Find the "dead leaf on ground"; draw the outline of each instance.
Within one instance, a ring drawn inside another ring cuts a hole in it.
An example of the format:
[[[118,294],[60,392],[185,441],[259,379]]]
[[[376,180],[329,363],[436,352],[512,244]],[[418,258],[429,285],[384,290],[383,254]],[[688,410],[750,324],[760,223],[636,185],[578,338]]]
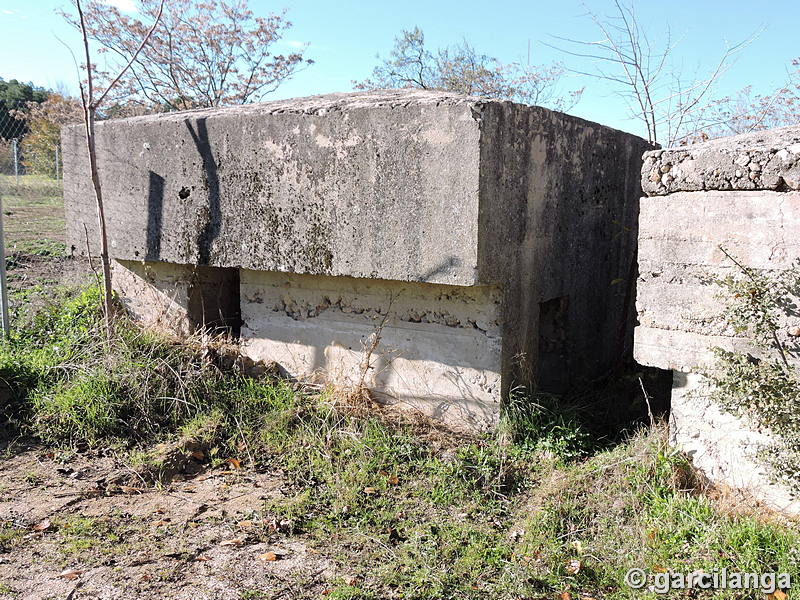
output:
[[[159,520],[154,522],[153,525],[155,527],[160,527],[165,526],[170,524],[170,519],[162,519],[164,520]]]
[[[786,593],[779,589],[777,589],[772,594],[767,594],[766,599],[769,600],[786,600],[788,597]]]
[[[244,529],[250,528],[253,526],[253,522],[250,520],[244,520],[237,523],[238,527]]]
[[[567,562],[566,569],[567,573],[574,575],[578,573],[581,569],[581,561],[573,559]]]
[[[45,531],[51,527],[51,523],[49,519],[45,519],[30,527],[34,531]]]
[[[205,458],[205,453],[201,450],[195,450],[190,453],[190,457],[195,460],[198,461],[203,461]]]
[[[347,585],[351,587],[355,587],[357,585],[358,581],[357,577],[353,576],[348,576],[350,577],[346,577],[344,581]]]
[[[69,580],[73,580],[77,579],[80,575],[84,573],[84,570],[74,569],[68,569],[61,572],[59,576],[65,579]]]
[[[376,488],[372,487],[365,487],[363,490],[364,493],[368,495],[372,495],[376,494],[377,491]]]
[[[234,539],[229,539],[221,541],[219,544],[221,546],[237,546],[242,544],[243,540],[240,538],[232,538]]]
[[[257,558],[265,562],[273,562],[285,558],[289,553],[284,550],[272,550],[258,555]]]
[[[209,561],[212,559],[210,557],[203,555],[198,555],[194,560],[198,562],[204,562]]]
[[[258,555],[258,559],[267,562],[271,562],[276,561],[280,558],[277,554],[269,550],[268,552]]]
[[[228,459],[227,458],[226,463],[230,465],[235,469],[237,470],[241,469],[241,461],[237,458],[232,457]]]
[[[386,480],[387,484],[393,486],[395,486],[399,484],[399,479],[397,475],[390,475]]]
[[[571,600],[571,596],[568,591],[563,591],[560,595],[560,600]]]

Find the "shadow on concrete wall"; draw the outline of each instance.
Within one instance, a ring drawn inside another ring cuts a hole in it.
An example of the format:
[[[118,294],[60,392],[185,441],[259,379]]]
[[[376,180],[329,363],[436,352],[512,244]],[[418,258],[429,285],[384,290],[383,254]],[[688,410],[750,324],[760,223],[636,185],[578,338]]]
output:
[[[187,119],[186,125],[202,160],[204,172],[203,183],[208,195],[208,213],[203,226],[197,233],[197,243],[199,256],[198,265],[207,265],[209,262],[212,244],[219,235],[221,226],[220,186],[216,163],[209,143],[206,118],[201,118],[196,121],[196,131]]]
[[[146,243],[147,247],[145,260],[158,260],[160,256],[161,246],[161,237],[163,225],[164,191],[164,178],[152,171],[149,171],[149,176],[147,206],[147,220]]]
[[[454,267],[460,266],[461,262],[459,258],[454,256],[450,257],[428,271],[417,277],[417,281],[426,282],[435,276],[450,272]]]

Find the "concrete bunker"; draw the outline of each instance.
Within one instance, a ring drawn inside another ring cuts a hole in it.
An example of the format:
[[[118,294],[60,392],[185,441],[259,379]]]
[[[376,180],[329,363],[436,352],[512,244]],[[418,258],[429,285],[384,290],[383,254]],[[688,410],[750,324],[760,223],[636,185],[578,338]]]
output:
[[[647,197],[642,198],[639,231],[639,279],[637,287],[638,326],[635,331],[634,356],[638,363],[673,371],[670,428],[671,442],[689,455],[695,465],[709,480],[747,491],[774,508],[794,513],[800,512],[800,503],[782,485],[775,485],[756,456],[759,445],[769,439],[768,434],[750,420],[733,416],[712,401],[709,375],[716,369],[713,347],[760,356],[751,339],[733,329],[723,317],[725,298],[716,282],[739,271],[726,252],[747,267],[766,274],[787,270],[800,255],[800,138],[799,126],[720,139],[688,147],[646,152],[641,181]],[[784,323],[787,332],[800,324],[800,317],[793,316]]]
[[[257,360],[275,361],[292,376],[347,384],[363,374],[365,352],[371,356],[365,381],[380,399],[408,404],[456,426],[487,430],[498,422],[501,400],[518,385],[556,392],[603,374],[631,348],[640,160],[648,144],[640,138],[546,109],[437,92],[402,90],[320,96],[231,108],[163,114],[97,123],[99,171],[105,195],[115,287],[131,312],[144,322],[180,332],[220,326],[239,333],[242,352]],[[92,228],[95,216],[81,129],[69,126],[63,130],[68,247],[85,252],[84,224]]]

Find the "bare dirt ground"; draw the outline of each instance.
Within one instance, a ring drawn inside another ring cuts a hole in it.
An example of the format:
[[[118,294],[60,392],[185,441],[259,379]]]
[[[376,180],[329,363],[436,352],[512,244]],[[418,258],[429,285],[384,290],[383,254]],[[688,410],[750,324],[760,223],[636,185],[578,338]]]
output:
[[[39,447],[13,445],[0,456],[0,598],[34,600],[57,599],[165,598],[203,600],[321,597],[332,577],[346,577],[332,561],[293,534],[291,522],[278,521],[263,511],[266,500],[283,496],[280,475],[227,469],[208,470],[199,465],[167,486],[136,484],[134,471],[110,457],[93,454],[67,454]],[[63,256],[64,218],[60,188],[51,181],[34,177],[23,178],[19,187],[8,177],[2,179],[7,261],[12,313],[52,286],[77,284],[91,279],[92,273],[87,260]]]
[[[131,481],[132,471],[112,458],[88,454],[68,455],[37,447],[17,447],[6,450],[8,457],[0,462],[0,597],[36,600],[91,598],[150,598],[199,599],[322,598],[331,580],[348,577],[323,550],[309,546],[300,535],[293,535],[290,521],[280,521],[264,512],[265,501],[285,495],[280,474],[248,472],[227,467],[207,471],[196,464],[197,473],[158,489]]]

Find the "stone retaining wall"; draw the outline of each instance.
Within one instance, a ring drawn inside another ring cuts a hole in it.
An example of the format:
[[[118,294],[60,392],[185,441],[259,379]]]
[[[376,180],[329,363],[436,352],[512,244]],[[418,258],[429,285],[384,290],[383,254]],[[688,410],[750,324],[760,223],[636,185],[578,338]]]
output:
[[[725,298],[716,280],[740,273],[723,249],[743,265],[769,273],[788,269],[800,254],[800,126],[727,138],[695,146],[646,152],[642,174],[643,188],[648,195],[641,200],[639,239],[639,273],[634,354],[639,363],[674,371],[671,424],[672,441],[691,456],[696,466],[712,480],[747,490],[772,506],[791,512],[800,512],[800,505],[784,489],[771,483],[753,454],[766,437],[752,425],[722,412],[711,402],[705,373],[714,369],[713,347],[758,354],[749,340],[736,334],[722,316]],[[782,324],[784,337],[800,323],[800,318],[790,317]]]

